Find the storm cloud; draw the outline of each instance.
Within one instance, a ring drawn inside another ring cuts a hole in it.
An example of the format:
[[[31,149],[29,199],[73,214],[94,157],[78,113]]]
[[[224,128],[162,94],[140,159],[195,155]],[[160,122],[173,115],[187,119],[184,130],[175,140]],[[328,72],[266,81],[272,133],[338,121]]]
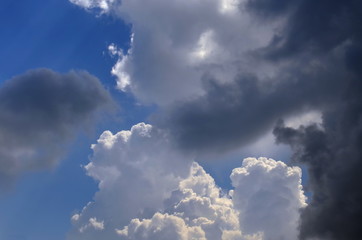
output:
[[[361,180],[358,173],[361,166],[361,139],[362,91],[361,86],[362,70],[362,2],[358,0],[303,0],[282,1],[260,0],[187,1],[189,2],[155,0],[146,4],[141,1],[73,1],[86,8],[99,7],[104,11],[114,13],[132,24],[133,35],[129,51],[120,54],[119,60],[112,70],[117,77],[120,90],[130,91],[142,102],[159,104],[160,110],[152,117],[153,124],[168,131],[172,139],[179,148],[185,151],[205,153],[225,151],[239,148],[263,136],[273,129],[277,142],[289,144],[294,151],[294,162],[307,166],[309,185],[312,195],[309,206],[303,210],[299,235],[301,239],[361,239],[361,233],[357,225],[361,216],[361,192]],[[312,111],[322,113],[322,123],[294,128],[286,126],[279,120],[297,116]]]
[[[308,207],[302,212],[301,239],[308,239],[315,236],[319,239],[360,239],[362,234],[359,224],[362,214],[360,203],[362,199],[362,193],[360,189],[362,180],[360,172],[362,165],[362,154],[361,150],[362,142],[362,87],[360,79],[356,79],[351,84],[350,89],[340,103],[336,104],[334,108],[324,113],[322,126],[315,125],[303,126],[297,129],[285,127],[281,121],[273,131],[279,143],[285,143],[290,145],[294,151],[293,161],[304,164],[308,167],[309,179],[309,188],[313,193],[312,201]]]
[[[154,116],[154,120],[164,127],[169,129],[180,147],[187,151],[208,152],[230,150],[250,143],[258,139],[274,126],[279,118],[292,116],[305,112],[327,109],[336,101],[335,95],[340,94],[344,84],[338,80],[345,75],[345,71],[324,68],[330,64],[340,64],[336,62],[330,63],[328,59],[323,59],[327,62],[306,63],[301,70],[298,64],[282,69],[278,75],[278,79],[268,80],[260,80],[254,75],[240,74],[234,82],[221,84],[211,79],[205,79],[205,87],[207,94],[195,100],[175,104],[162,114]]]
[[[264,79],[253,70],[248,71],[253,75],[242,72],[232,83],[220,84],[206,76],[205,95],[190,101],[175,104],[168,113],[167,123],[181,147],[187,150],[204,151],[234,149],[260,137],[277,123],[274,131],[277,142],[289,144],[294,151],[294,162],[307,166],[309,178],[309,188],[313,194],[310,205],[303,211],[299,237],[303,239],[361,239],[359,223],[362,214],[360,204],[362,198],[360,189],[362,180],[359,172],[362,160],[361,149],[362,81],[362,39],[361,35],[362,5],[361,1],[282,1],[278,2],[263,0],[249,0],[245,6],[260,21],[284,21],[283,27],[277,30],[269,44],[252,52],[261,66],[266,62],[276,69],[272,77]],[[302,126],[296,129],[287,127],[277,120],[315,109],[321,112],[323,122],[319,125]]]
[[[60,74],[48,69],[39,69],[26,72],[22,75],[16,76],[2,84],[0,92],[0,185],[7,185],[20,174],[25,171],[43,169],[55,165],[64,154],[66,145],[75,135],[77,131],[88,126],[93,122],[97,111],[111,106],[111,98],[109,94],[103,87],[98,79],[86,72],[72,71],[66,74]]]

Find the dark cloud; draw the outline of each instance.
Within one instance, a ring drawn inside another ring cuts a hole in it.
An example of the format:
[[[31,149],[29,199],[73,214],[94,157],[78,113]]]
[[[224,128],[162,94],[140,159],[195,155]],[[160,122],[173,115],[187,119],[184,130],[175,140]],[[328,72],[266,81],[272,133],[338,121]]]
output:
[[[221,84],[209,78],[205,82],[205,95],[187,102],[179,103],[166,113],[167,117],[161,120],[170,130],[180,146],[185,149],[195,151],[203,150],[216,152],[242,146],[261,136],[275,124],[279,118],[284,118],[307,110],[314,109],[322,111],[323,121],[321,125],[302,126],[298,129],[288,128],[280,122],[273,131],[278,142],[290,145],[294,151],[294,161],[308,166],[309,184],[313,193],[310,204],[302,213],[300,239],[327,239],[331,240],[352,239],[361,239],[362,233],[359,226],[361,215],[361,176],[360,172],[362,157],[362,2],[357,0],[280,1],[250,0],[245,5],[260,20],[276,18],[285,18],[285,26],[277,30],[270,44],[253,52],[257,56],[259,63],[267,62],[277,70],[271,79],[261,79],[252,74],[241,73],[232,83]]]
[[[256,14],[260,17],[264,18],[275,17],[285,14],[290,8],[291,6],[295,5],[295,0],[294,1],[290,0],[281,0],[277,1],[271,0],[248,0],[246,3],[245,7],[250,11]]]
[[[293,161],[304,164],[308,167],[309,186],[313,193],[310,204],[302,213],[300,239],[361,239],[362,233],[359,223],[362,216],[361,202],[362,198],[361,186],[362,180],[360,172],[362,161],[362,154],[361,150],[362,138],[362,45],[362,1],[346,0],[348,1],[301,1],[295,11],[291,16],[283,33],[266,50],[268,56],[273,60],[295,59],[306,53],[316,59],[329,54],[338,48],[341,52],[340,56],[341,64],[329,65],[326,71],[341,71],[344,67],[349,71],[337,81],[341,81],[341,93],[335,95],[333,103],[326,102],[329,107],[323,111],[323,122],[321,126],[302,126],[298,129],[289,128],[280,123],[274,128],[274,133],[278,142],[290,145],[294,151]],[[319,89],[328,88],[329,84],[321,84]]]
[[[30,71],[6,81],[0,88],[0,184],[5,185],[23,171],[45,168],[54,165],[59,159],[64,151],[64,146],[72,137],[78,129],[86,126],[92,122],[95,111],[110,105],[111,101],[110,95],[103,87],[97,78],[85,72],[77,72],[73,71],[66,74],[60,74],[47,69],[39,69]]]
[[[317,0],[319,1],[307,0],[303,1],[297,0],[292,1],[288,1],[288,4],[293,6],[288,13],[286,24],[283,30],[275,35],[274,39],[266,49],[266,55],[274,59],[279,59],[294,56],[301,53],[310,52],[317,54],[325,53],[344,43],[360,41],[362,32],[361,18],[362,12],[362,2],[358,0],[335,0],[331,1],[325,0]],[[272,4],[266,5],[258,4],[260,5],[253,4],[266,15],[281,14],[279,9],[272,7]],[[271,1],[262,0],[252,1],[262,3]]]
[[[362,83],[359,78],[351,83],[351,88],[340,102],[336,105],[330,111],[326,111],[323,116],[323,127],[314,125],[310,126],[302,126],[298,129],[288,128],[281,123],[273,130],[278,142],[289,144],[294,151],[293,161],[304,164],[308,167],[309,187],[313,192],[313,196],[309,206],[302,212],[301,235],[301,239],[308,239],[314,237],[321,239],[347,239],[354,240],[361,239],[362,233],[360,226],[360,220],[362,217],[362,211],[361,207],[362,195],[361,187],[362,179],[360,172],[362,165]]]
[[[177,104],[161,116],[168,116],[163,119],[157,119],[158,123],[169,128],[181,148],[191,151],[217,152],[231,149],[254,141],[271,129],[279,118],[291,116],[308,110],[323,109],[336,100],[335,95],[339,93],[344,84],[339,81],[346,71],[333,71],[325,66],[339,64],[338,60],[330,58],[319,59],[319,63],[303,61],[303,68],[300,68],[300,62],[291,64],[286,68],[282,68],[276,79],[262,81],[253,75],[243,74],[236,78],[234,82],[221,84],[209,78],[205,78],[205,89],[207,93],[203,96],[194,100]],[[325,71],[319,69],[326,69]]]

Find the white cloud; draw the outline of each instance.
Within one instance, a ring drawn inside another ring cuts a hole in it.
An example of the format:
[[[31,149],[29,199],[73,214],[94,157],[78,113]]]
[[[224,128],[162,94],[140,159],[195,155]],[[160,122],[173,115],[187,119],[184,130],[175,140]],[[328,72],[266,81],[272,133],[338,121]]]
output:
[[[141,123],[132,127],[130,131],[123,131],[113,134],[106,130],[92,147],[94,153],[89,164],[85,168],[88,174],[99,182],[99,190],[94,197],[94,201],[87,204],[80,213],[76,213],[72,218],[74,229],[69,235],[69,239],[108,239],[187,239],[230,240],[234,239],[251,240],[271,240],[279,238],[294,239],[299,217],[299,208],[305,206],[305,199],[300,183],[301,173],[299,168],[286,166],[284,163],[264,158],[257,159],[251,158],[245,159],[241,168],[234,169],[231,177],[234,188],[231,195],[222,192],[213,179],[201,166],[177,152],[169,143],[167,133],[147,124]]]
[[[241,237],[237,212],[233,208],[232,200],[226,196],[221,196],[220,189],[216,186],[212,177],[206,173],[200,165],[193,163],[191,167],[189,176],[180,182],[178,188],[172,193],[171,197],[165,200],[164,213],[157,212],[152,218],[143,220],[133,219],[128,226],[116,232],[126,239],[216,239],[230,239],[227,237]]]
[[[87,227],[81,234],[78,230],[88,223],[90,218],[102,219],[104,222],[104,229],[102,237],[106,236],[107,239],[118,239],[114,228],[119,228],[128,224],[130,220],[136,217],[150,217],[157,211],[163,207],[163,200],[169,197],[172,191],[177,188],[179,181],[187,176],[192,161],[188,161],[179,153],[171,147],[166,133],[147,124],[141,123],[132,127],[130,131],[123,131],[113,134],[109,131],[106,131],[101,135],[96,144],[92,145],[93,153],[89,164],[85,166],[86,173],[99,182],[99,190],[94,197],[94,201],[90,202],[83,210],[72,217],[72,221],[74,225],[74,230],[70,234],[69,239],[93,239],[92,236],[99,237],[98,233],[94,233],[94,229]]]
[[[115,2],[115,0],[68,0],[72,3],[80,6],[87,9],[95,8],[99,8],[104,12],[108,12],[113,2]]]
[[[242,167],[234,169],[231,176],[235,190],[231,191],[232,198],[220,195],[220,190],[215,184],[214,180],[196,163],[192,164],[190,176],[180,182],[178,190],[174,191],[170,199],[166,200],[165,214],[157,213],[150,219],[133,219],[130,224],[121,230],[117,230],[118,234],[126,239],[193,239],[189,235],[190,229],[195,230],[195,226],[200,235],[194,239],[201,239],[216,240],[220,239],[229,240],[233,239],[252,240],[260,240],[297,239],[297,230],[299,218],[299,210],[306,206],[305,199],[300,183],[301,171],[298,167],[289,167],[280,161],[264,158],[248,158],[243,161]],[[164,225],[179,225],[179,231],[172,231],[172,238],[169,231],[175,227],[168,229]]]
[[[70,0],[74,3],[86,8],[100,8],[123,19],[132,25],[131,47],[127,53],[121,56],[111,72],[118,78],[117,87],[123,91],[129,90],[139,99],[144,102],[162,105],[170,103],[176,100],[183,100],[203,94],[202,79],[204,75],[212,76],[221,81],[232,81],[242,68],[248,72],[255,70],[255,64],[249,56],[249,51],[266,45],[272,37],[274,26],[257,24],[240,6],[245,0],[210,0],[206,1],[192,0],[184,1],[154,0],[150,1],[134,0],[113,1],[97,0],[90,1]],[[262,70],[262,65],[258,64],[258,72]]]
[[[166,214],[157,213],[150,219],[145,219],[141,221],[138,219],[133,219],[129,225],[122,230],[115,230],[119,235],[127,239],[131,239],[138,240],[145,239],[149,240],[172,239],[186,240],[193,239],[206,240],[204,233],[200,227],[190,227],[186,225],[183,219],[179,217]]]
[[[248,158],[243,161],[242,167],[233,170],[231,176],[232,183],[235,189],[232,193],[232,197],[235,207],[240,213],[239,218],[242,231],[249,234],[254,234],[262,231],[266,240],[287,239],[297,239],[297,231],[299,219],[299,210],[306,206],[306,198],[303,192],[301,182],[301,169],[297,167],[289,167],[283,162],[265,158]]]
[[[104,229],[104,221],[97,221],[97,219],[95,218],[89,218],[89,223],[84,225],[80,228],[79,227],[79,232],[82,233],[88,228],[93,228],[95,230],[99,231]],[[74,221],[78,221],[79,217],[79,214],[76,214],[72,216],[72,220]]]
[[[90,224],[94,229],[99,230],[103,230],[104,228],[104,221],[97,221],[97,219],[95,218],[90,218],[89,221]]]

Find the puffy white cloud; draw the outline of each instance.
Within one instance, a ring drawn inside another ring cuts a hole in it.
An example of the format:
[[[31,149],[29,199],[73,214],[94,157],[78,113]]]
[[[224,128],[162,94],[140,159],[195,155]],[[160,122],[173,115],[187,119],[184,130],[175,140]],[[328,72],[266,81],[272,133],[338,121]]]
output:
[[[234,210],[232,200],[227,196],[222,196],[224,195],[216,185],[214,179],[208,174],[204,170],[199,164],[193,163],[191,168],[189,177],[181,181],[178,189],[174,191],[169,199],[165,201],[166,211],[167,213],[182,217],[189,226],[200,226],[205,233],[206,239],[222,239],[224,235],[230,235],[232,231],[235,235],[239,230],[238,212]]]
[[[297,232],[300,209],[306,206],[304,193],[300,184],[301,170],[296,167],[289,167],[280,161],[264,158],[248,158],[243,161],[242,167],[234,169],[231,176],[235,190],[231,191],[232,199],[228,196],[222,196],[220,190],[215,184],[213,178],[209,175],[196,163],[192,164],[190,176],[180,182],[178,190],[174,191],[169,199],[165,201],[167,206],[164,214],[157,213],[150,219],[133,219],[130,224],[121,230],[117,230],[118,234],[126,239],[171,239],[159,236],[171,236],[169,231],[177,226],[180,231],[172,231],[172,239],[200,239],[216,240],[220,239],[229,240],[233,239],[256,240],[297,239]],[[190,238],[190,231],[195,234],[196,229],[200,237]],[[165,228],[165,225],[173,225],[170,229]],[[159,235],[155,238],[155,231]]]
[[[243,161],[242,167],[233,170],[231,176],[232,183],[235,188],[232,192],[232,197],[235,208],[240,212],[239,218],[242,232],[250,234],[254,234],[261,231],[264,235],[263,239],[267,240],[288,239],[297,239],[297,232],[300,213],[300,209],[306,206],[306,198],[302,189],[301,180],[301,169],[297,167],[289,167],[283,162],[265,158],[248,158]]]
[[[146,102],[152,102],[162,105],[178,100],[183,100],[204,94],[202,83],[203,76],[212,76],[222,82],[233,80],[241,69],[251,71],[254,67],[253,58],[248,55],[250,51],[266,45],[272,37],[273,29],[270,25],[260,24],[253,20],[243,8],[244,0],[209,0],[205,1],[193,0],[184,1],[154,0],[150,1],[134,0],[113,1],[99,0],[70,0],[74,3],[86,8],[98,8],[116,15],[131,24],[132,28],[131,46],[127,53],[121,56],[111,72],[118,77],[117,84],[118,88],[122,90],[130,89],[139,100]],[[263,68],[260,63],[258,69]]]
[[[166,214],[157,213],[150,219],[145,219],[141,221],[138,219],[133,219],[129,225],[122,230],[115,230],[119,235],[128,239],[140,240],[143,239],[151,240],[170,239],[175,239],[184,240],[195,239],[206,240],[204,233],[200,227],[190,227],[186,225],[183,219],[179,217]]]
[[[94,200],[84,207],[80,213],[73,215],[72,220],[74,227],[73,231],[69,235],[69,239],[93,239],[92,237],[106,236],[109,239],[117,239],[117,235],[114,229],[127,225],[132,218],[137,217],[150,217],[157,211],[163,207],[163,201],[170,196],[172,191],[176,189],[181,179],[185,178],[188,174],[192,161],[188,161],[169,144],[167,134],[163,131],[154,128],[150,125],[141,123],[134,126],[128,131],[123,131],[113,134],[110,131],[106,131],[101,135],[96,144],[92,145],[93,155],[90,159],[90,163],[85,166],[86,173],[99,182],[99,191],[94,195]],[[102,219],[104,222],[104,230],[95,232],[94,228],[86,227],[90,222],[90,218]],[[79,229],[85,228],[80,234]]]
[[[231,177],[234,188],[231,195],[225,193],[216,185],[214,179],[197,163],[187,159],[170,145],[167,133],[147,124],[141,123],[134,126],[128,131],[123,131],[113,134],[106,130],[92,147],[94,153],[89,164],[85,168],[88,174],[99,182],[99,190],[95,195],[93,201],[86,205],[80,213],[74,214],[71,219],[75,229],[69,234],[69,239],[108,239],[187,239],[230,240],[234,239],[251,240],[296,239],[297,222],[299,218],[299,209],[305,205],[305,199],[300,183],[301,172],[299,168],[286,166],[284,163],[264,158],[257,159],[251,158],[245,159],[241,168],[234,169]]]
[[[152,218],[143,220],[133,219],[129,225],[122,229],[117,231],[118,234],[126,239],[210,239],[229,239],[233,237],[242,237],[239,228],[238,213],[233,208],[233,204],[230,198],[221,195],[220,189],[216,186],[213,178],[203,170],[201,166],[194,162],[191,167],[189,176],[181,181],[177,189],[173,191],[171,197],[165,200],[164,209],[164,213],[157,212]]]

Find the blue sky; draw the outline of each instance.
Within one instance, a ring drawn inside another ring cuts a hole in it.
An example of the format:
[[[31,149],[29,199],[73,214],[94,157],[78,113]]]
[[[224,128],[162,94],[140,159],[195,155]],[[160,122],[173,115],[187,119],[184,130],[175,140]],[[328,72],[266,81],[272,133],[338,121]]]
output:
[[[5,81],[30,69],[39,68],[49,68],[61,72],[67,72],[72,69],[87,69],[102,80],[103,84],[108,87],[122,104],[122,108],[133,108],[133,102],[123,95],[117,93],[114,89],[114,78],[109,74],[115,60],[109,56],[107,48],[110,43],[116,43],[124,48],[128,48],[129,42],[129,28],[122,21],[107,17],[97,17],[75,6],[67,1],[52,0],[48,1],[11,1],[6,0],[0,2],[0,53],[0,81]],[[122,128],[127,128],[144,117],[146,110],[141,111],[136,108],[133,115],[122,116],[122,120],[112,124],[104,122],[102,127],[97,127],[93,133],[80,135],[74,142],[64,160],[55,169],[35,173],[31,172],[21,177],[14,187],[0,197],[0,209],[1,213],[0,226],[0,239],[35,239],[64,239],[71,225],[70,218],[73,211],[80,208],[90,200],[96,189],[96,183],[86,175],[80,166],[87,163],[90,152],[90,146],[95,140],[106,123],[108,129],[115,130]]]
[[[183,239],[232,240],[315,239],[322,240],[357,239],[359,207],[357,203],[360,175],[355,171],[361,167],[360,139],[361,133],[361,85],[362,41],[359,24],[361,4],[356,1],[316,1],[224,0],[186,1],[154,0],[150,1],[134,0],[1,0],[0,8],[0,240],[56,240],[141,239],[156,240]],[[352,223],[347,227],[340,227],[341,222]],[[114,55],[109,50],[109,45],[114,46]],[[338,218],[333,222],[332,217],[335,211]],[[344,211],[346,206],[356,211]]]

